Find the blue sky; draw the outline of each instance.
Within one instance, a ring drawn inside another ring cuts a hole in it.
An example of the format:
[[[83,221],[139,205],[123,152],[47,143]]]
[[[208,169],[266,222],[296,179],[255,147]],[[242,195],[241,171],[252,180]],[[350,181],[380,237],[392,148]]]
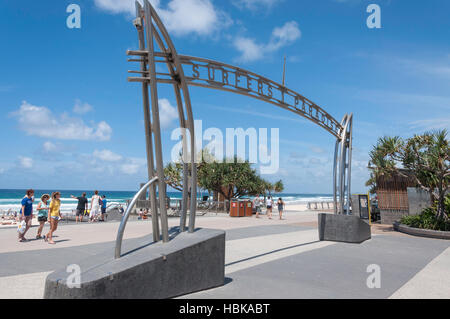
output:
[[[236,65],[281,82],[283,55],[287,56],[287,86],[312,100],[340,121],[345,113],[354,112],[353,192],[366,191],[368,152],[379,136],[387,135],[409,136],[429,130],[450,127],[450,2],[443,0],[420,1],[380,0],[301,0],[163,0],[152,1],[165,22],[179,53],[209,58]],[[39,188],[133,190],[146,179],[144,126],[139,84],[127,82],[127,70],[136,68],[127,61],[126,50],[138,48],[136,32],[132,24],[133,1],[121,0],[20,1],[7,0],[0,2],[0,35],[3,43],[0,52],[0,132],[2,147],[0,154],[0,188]],[[287,111],[266,103],[238,95],[199,88],[190,88],[195,119],[202,120],[204,128],[280,128],[280,171],[265,178],[274,181],[282,178],[289,193],[330,193],[334,138],[323,129]],[[162,100],[164,160],[169,160],[171,149],[177,141],[170,141],[171,131],[176,128],[175,103],[171,87],[161,85],[159,91]],[[382,29],[369,29],[366,25],[367,7],[372,2],[381,7]],[[68,29],[66,8],[72,2],[81,6],[81,29]]]

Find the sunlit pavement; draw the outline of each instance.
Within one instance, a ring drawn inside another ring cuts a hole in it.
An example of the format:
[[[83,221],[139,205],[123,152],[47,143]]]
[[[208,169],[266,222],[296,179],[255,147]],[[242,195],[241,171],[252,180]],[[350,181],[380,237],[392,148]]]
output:
[[[226,284],[221,287],[188,295],[180,298],[225,298],[229,299],[258,298],[450,298],[450,241],[412,237],[394,232],[390,227],[373,227],[373,238],[360,245],[318,241],[317,212],[287,212],[284,220],[279,220],[276,213],[270,221],[265,215],[261,218],[232,218],[222,215],[203,217],[197,217],[197,227],[226,230]],[[0,230],[0,298],[42,298],[46,276],[53,270],[64,268],[108,249],[113,254],[116,235],[119,223],[112,223],[69,225],[61,224],[56,233],[56,245],[50,245],[41,240],[32,240],[23,244],[17,241],[17,234],[14,228]],[[136,221],[128,223],[125,233],[124,251],[131,250],[150,240],[151,221]],[[375,273],[368,270],[372,264],[379,268],[379,288],[373,286]],[[32,228],[26,236],[30,239],[35,236],[37,228]],[[175,218],[169,220],[169,227],[177,226],[179,221]]]

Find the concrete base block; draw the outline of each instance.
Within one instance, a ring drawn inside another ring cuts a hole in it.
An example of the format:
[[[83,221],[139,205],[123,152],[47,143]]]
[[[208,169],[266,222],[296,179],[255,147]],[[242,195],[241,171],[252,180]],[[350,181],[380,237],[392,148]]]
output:
[[[322,241],[332,241],[352,243],[361,243],[371,238],[371,229],[369,224],[357,216],[347,215],[323,214],[318,214],[319,238]]]
[[[50,299],[87,298],[102,299],[118,298],[127,299],[158,299],[174,297],[224,285],[225,273],[225,232],[220,230],[201,229],[192,234],[184,233],[179,234],[168,243],[160,243],[150,244],[137,250],[127,253],[117,260],[113,258],[113,251],[79,263],[81,271],[80,277],[81,281],[79,289],[73,286],[74,273],[68,273],[65,269],[51,273],[46,279],[44,297]]]

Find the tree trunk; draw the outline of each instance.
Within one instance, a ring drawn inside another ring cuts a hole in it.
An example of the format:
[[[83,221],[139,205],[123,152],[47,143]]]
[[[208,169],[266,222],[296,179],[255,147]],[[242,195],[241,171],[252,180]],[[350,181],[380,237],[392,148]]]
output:
[[[441,188],[439,188],[438,193],[439,191],[439,196],[437,199],[438,203],[437,208],[437,219],[440,220],[445,220],[447,216],[446,217],[445,206],[445,194],[446,192]]]

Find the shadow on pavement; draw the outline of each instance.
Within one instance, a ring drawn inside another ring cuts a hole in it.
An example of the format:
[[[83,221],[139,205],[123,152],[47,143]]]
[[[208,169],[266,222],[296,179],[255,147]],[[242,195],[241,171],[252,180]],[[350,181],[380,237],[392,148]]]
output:
[[[282,251],[291,249],[308,245],[316,243],[318,243],[321,241],[314,241],[312,242],[311,242],[295,245],[283,248],[278,249],[262,254],[257,255],[243,259],[230,263],[226,264],[225,267],[226,267],[243,262],[257,258],[275,253]]]

